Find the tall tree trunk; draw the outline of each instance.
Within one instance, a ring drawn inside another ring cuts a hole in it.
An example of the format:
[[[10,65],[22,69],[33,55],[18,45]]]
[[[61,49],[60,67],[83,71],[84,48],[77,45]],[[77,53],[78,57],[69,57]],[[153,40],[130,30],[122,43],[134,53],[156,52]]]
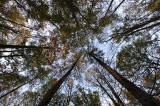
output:
[[[105,76],[98,70],[98,71],[100,74],[102,80],[104,80],[104,81],[107,85],[109,89],[110,89],[112,93],[116,98],[118,102],[121,106],[125,106],[125,105],[119,97],[119,96],[115,91],[108,81],[107,80]]]
[[[24,50],[11,50],[13,51],[6,50],[2,50],[4,51],[0,51],[0,53],[9,52],[20,52]]]
[[[133,30],[133,31],[128,33],[128,35],[130,35],[140,31],[152,28],[160,25],[160,22],[156,23],[155,23],[149,26],[137,29],[138,30]]]
[[[1,19],[12,23],[15,24],[16,24],[23,27],[30,28],[24,25],[13,21],[5,18],[1,16],[0,17]]]
[[[151,18],[149,18],[151,19],[142,23],[136,24],[132,27],[129,28],[125,31],[119,34],[125,34],[125,35],[130,33],[131,32],[132,32],[147,25],[148,24],[149,24],[156,21],[160,20],[160,16],[155,16]],[[156,25],[155,23],[154,25]]]
[[[105,16],[107,16],[110,9],[114,0],[111,0],[111,1],[105,14]]]
[[[1,97],[0,95],[0,99],[1,99],[9,94],[10,94],[17,90],[28,83],[30,82],[25,82],[27,83],[24,83],[13,89],[5,94],[4,93]]]
[[[31,79],[24,83],[18,86],[10,91],[6,93],[1,96],[0,95],[0,99],[1,99],[9,94],[10,94],[17,90],[23,86],[31,82],[40,76],[38,75],[36,76],[32,79]]]
[[[125,106],[121,99],[120,99],[118,95],[113,88],[108,81],[105,80],[106,83],[108,87],[111,91],[112,93],[116,98],[119,104],[120,102],[121,106]]]
[[[111,17],[117,10],[122,4],[125,0],[122,0],[118,6],[117,6],[109,17]]]
[[[21,32],[16,30],[12,27],[5,25],[0,23],[0,28],[4,30],[8,30],[13,32],[17,34],[17,33],[21,33]]]
[[[109,66],[100,60],[101,59],[96,58],[96,57],[93,53],[89,53],[90,56],[94,58],[97,62],[109,72],[117,81],[131,93],[143,106],[160,106],[160,101],[157,100],[153,97],[138,87],[128,80],[122,76],[115,70],[114,70]]]
[[[30,49],[54,49],[54,47],[44,47],[36,46],[32,46],[18,45],[4,45],[0,44],[0,48],[2,49],[3,47],[3,49],[8,48],[12,48],[17,49],[21,48]]]
[[[115,106],[120,106],[114,99],[107,91],[98,80],[97,78],[96,80],[98,83],[100,87],[107,95],[111,100]]]
[[[116,98],[118,102],[119,104],[120,102],[121,106],[125,106],[121,99],[120,99],[118,94],[117,94],[113,88],[107,80],[106,77],[99,72],[101,74],[102,78],[103,81],[104,79],[104,81],[107,85],[109,89],[110,89],[112,93]]]
[[[71,72],[77,63],[80,57],[76,60],[76,61],[71,67],[69,71],[60,79],[51,87],[43,97],[39,104],[36,106],[47,106],[51,100],[52,98],[58,90],[67,77],[71,74]]]
[[[10,57],[12,58],[15,57],[25,56],[23,55],[8,55],[4,56],[0,56],[0,58],[2,58],[5,57],[3,58]]]

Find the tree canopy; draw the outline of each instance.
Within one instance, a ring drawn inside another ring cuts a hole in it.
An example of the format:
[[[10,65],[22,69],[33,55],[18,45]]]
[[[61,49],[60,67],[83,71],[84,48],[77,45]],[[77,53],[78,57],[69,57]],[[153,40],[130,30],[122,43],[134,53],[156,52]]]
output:
[[[28,106],[103,106],[108,104],[110,106],[130,106],[134,105],[151,106],[160,106],[160,36],[160,1],[158,0],[0,0],[0,83],[0,104],[5,105]]]

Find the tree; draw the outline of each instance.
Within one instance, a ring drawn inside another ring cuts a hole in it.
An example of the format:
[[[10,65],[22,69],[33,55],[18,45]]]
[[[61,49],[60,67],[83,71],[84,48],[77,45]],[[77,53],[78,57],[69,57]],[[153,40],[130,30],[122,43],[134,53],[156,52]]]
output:
[[[107,80],[105,76],[100,73],[102,78],[103,81],[104,79],[104,81],[107,85],[109,89],[110,89],[112,93],[115,97],[116,98],[118,103],[123,106],[124,106],[124,104],[117,93],[115,91],[111,85]]]
[[[73,103],[74,104],[78,106],[84,105],[93,106],[101,106],[100,98],[98,92],[97,91],[91,92],[89,91],[87,94],[83,88],[79,87],[78,91],[80,92],[78,93],[79,92],[75,92],[73,95],[73,101],[72,99]]]
[[[136,83],[141,82],[141,87],[147,91],[148,91],[149,94],[154,95],[152,94],[156,94],[160,91],[156,88],[159,88],[159,82],[158,84],[159,76],[158,72],[159,70],[159,56],[157,53],[158,47],[159,49],[158,44],[156,40],[158,38],[156,38],[152,40],[150,36],[143,36],[145,37],[136,40],[132,45],[128,45],[124,47],[123,47],[122,51],[118,53],[117,58],[117,67],[122,73],[122,74],[128,78],[132,79]]]
[[[107,91],[97,79],[96,80],[98,83],[100,87],[107,95],[112,101],[115,106],[120,106],[116,101],[115,99],[114,101],[114,99]]]
[[[154,106],[158,105],[157,106],[159,105],[159,101],[155,101],[157,100],[151,96],[144,91],[139,88],[131,82],[122,76],[117,72],[111,68],[106,64],[99,59],[95,57],[96,56],[92,53],[88,54],[93,57],[101,66],[102,64],[102,68],[103,66],[106,70],[107,71],[120,83],[130,92],[131,92],[134,97],[138,100],[139,100],[140,103],[145,106],[156,105]]]
[[[67,100],[69,98],[70,98],[68,94],[62,93],[60,93],[54,96],[53,101],[52,100],[51,105],[67,105],[65,106],[73,105],[80,106],[84,105],[91,106],[101,106],[100,98],[98,93],[97,91],[91,92],[92,91],[87,91],[83,88],[77,85],[76,88],[78,88],[78,90],[73,92],[72,92],[70,96],[71,96],[71,101],[70,99],[69,104]]]
[[[91,88],[96,86],[92,85],[89,90],[85,90],[76,88],[76,84],[80,84],[80,86],[88,86],[96,80],[92,79],[91,83],[83,78],[86,70],[94,68],[93,64],[88,59],[86,52],[90,52],[95,45],[99,49],[104,49],[104,47],[98,47],[100,43],[108,47],[110,43],[117,46],[117,42],[121,46],[117,49],[123,52],[111,60],[117,60],[117,65],[116,70],[121,74],[119,79],[124,77],[129,80],[120,81],[121,83],[126,81],[131,80],[151,96],[158,97],[160,92],[158,83],[159,77],[159,57],[151,53],[153,47],[156,55],[159,53],[158,48],[155,44],[159,45],[159,36],[154,41],[155,36],[158,36],[159,26],[159,0],[140,0],[142,1],[135,0],[133,1],[119,0],[45,0],[1,0],[0,3],[0,77],[0,96],[4,97],[0,101],[2,105],[36,105],[41,103],[41,99],[46,99],[46,101],[52,101],[48,105],[55,105],[51,103],[58,105],[69,105],[73,104],[80,105],[101,105],[102,99],[100,99],[98,95],[103,93],[99,90],[96,94]],[[103,79],[98,77],[100,73],[95,72],[95,77],[108,92],[106,94],[115,101],[114,103],[119,105],[120,101],[128,98],[131,104],[133,104],[138,101],[134,99],[130,101],[130,97],[132,96],[133,92],[130,94],[124,90],[122,86],[112,77],[107,72],[103,73],[101,72]],[[67,74],[66,70],[70,70],[70,63],[73,63],[72,59],[77,60],[73,55],[78,54],[81,50],[84,56],[79,61],[75,70]],[[143,37],[144,35],[148,35],[152,38],[145,43],[133,43],[137,39]],[[47,92],[55,92],[47,98],[40,98],[43,96],[48,95]],[[139,89],[132,84],[131,85],[127,85],[124,87],[129,89],[131,87]],[[128,49],[120,48],[129,43],[131,47],[125,47]],[[111,61],[109,66],[115,65],[114,61]],[[107,45],[103,42],[107,40]],[[108,60],[105,56],[103,60]],[[88,73],[88,78],[92,75]],[[120,95],[122,90],[124,95]],[[57,88],[54,89],[56,82]],[[108,52],[109,56],[113,54]],[[145,54],[146,50],[149,54]],[[126,57],[127,53],[130,57]],[[131,59],[130,63],[127,59]],[[71,94],[75,91],[75,95]],[[141,47],[135,46],[135,44],[140,46]],[[132,62],[137,65],[132,65]],[[145,98],[140,98],[144,101]],[[155,42],[153,44],[148,42]],[[29,80],[34,79],[33,82]],[[107,95],[100,95],[102,97]],[[95,104],[92,102],[96,100]],[[146,95],[147,94],[140,90],[142,92]],[[136,51],[132,51],[133,48]],[[113,84],[115,88],[113,90]],[[68,91],[65,90],[67,87]]]
[[[56,93],[59,88],[65,80],[71,73],[73,69],[77,63],[80,57],[76,60],[75,64],[74,62],[73,64],[68,72],[60,79],[54,84],[44,96],[43,98],[38,105],[39,106],[47,106],[55,93]]]

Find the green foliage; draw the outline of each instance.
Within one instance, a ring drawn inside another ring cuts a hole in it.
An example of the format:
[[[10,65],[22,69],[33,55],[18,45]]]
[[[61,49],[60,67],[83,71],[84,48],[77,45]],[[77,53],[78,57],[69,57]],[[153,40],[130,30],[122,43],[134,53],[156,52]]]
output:
[[[59,94],[54,97],[52,104],[54,104],[56,106],[64,105],[69,106],[69,104],[72,104],[76,106],[85,106],[83,105],[88,106],[101,106],[100,98],[98,92],[94,91],[96,92],[90,92],[89,90],[88,94],[85,90],[84,92],[84,88],[79,88],[79,89],[71,94],[71,96],[69,96],[65,94]],[[69,100],[68,102],[68,98],[72,98]]]
[[[79,88],[80,95],[77,95],[76,91],[74,94],[76,95],[74,95],[75,97],[73,99],[73,104],[75,104],[77,106],[81,106],[85,105],[90,106],[101,106],[100,100],[98,92],[96,92],[96,91],[92,93],[90,92],[87,94],[84,90],[83,88]]]
[[[3,39],[0,39],[0,44],[6,45],[7,44],[7,40]]]
[[[159,82],[158,84],[159,77],[160,77],[158,73],[159,69],[159,62],[158,57],[159,59],[159,54],[156,53],[156,51],[159,47],[159,46],[156,41],[157,40],[151,40],[150,36],[145,36],[147,37],[144,37],[135,41],[132,45],[130,45],[123,47],[121,51],[118,53],[117,58],[116,65],[118,69],[122,72],[122,74],[128,78],[129,78],[136,81],[142,81],[141,86],[143,86],[145,87],[149,90],[150,94],[153,88],[153,92],[151,93],[156,92],[160,92],[158,91],[157,91],[157,87],[159,87]],[[149,51],[152,50],[152,52]]]
[[[148,5],[148,10],[151,11],[160,11],[160,1],[158,0],[152,0],[149,6]]]
[[[21,13],[20,13],[16,7],[11,7],[11,8],[6,15],[8,19],[12,20],[14,22],[18,22],[20,24],[24,25],[24,20],[25,20]],[[16,25],[15,23],[14,25]]]
[[[144,40],[144,36],[142,39],[139,39],[132,44],[134,45],[129,45],[125,47],[122,48],[121,52],[118,53],[117,58],[117,66],[121,71],[125,71],[125,70],[129,72],[130,70],[131,72],[134,71],[136,68],[138,72],[138,70],[142,70],[141,68],[144,66],[144,67],[148,65],[147,64],[148,62],[152,62],[151,61],[148,55],[147,54],[147,49],[150,44],[150,43],[146,42],[150,40],[150,38]],[[154,42],[150,42],[152,43]],[[143,63],[144,65],[142,65]]]
[[[143,32],[148,33],[154,26],[146,30],[145,26],[152,24],[156,21],[143,25],[138,23],[146,23],[146,17],[150,11],[155,13],[151,15],[158,16],[157,12],[159,12],[159,0],[143,0],[139,2],[137,0],[132,3],[126,1],[127,4],[123,6],[124,13],[122,17],[118,12],[113,14],[112,13],[116,7],[115,4],[111,6],[108,12],[103,11],[108,8],[109,0],[36,0],[0,0],[0,46],[7,45],[26,45],[31,46],[36,45],[42,47],[53,47],[53,49],[29,49],[23,48],[19,49],[15,48],[0,48],[0,83],[1,81],[0,90],[1,90],[0,94],[7,92],[24,83],[28,79],[36,77],[35,80],[25,85],[26,91],[22,92],[21,89],[14,92],[5,97],[2,101],[2,105],[22,105],[35,105],[39,103],[40,99],[55,82],[57,79],[61,78],[68,68],[71,63],[67,61],[71,58],[70,55],[80,53],[78,51],[89,52],[93,49],[95,38],[102,42],[110,36],[119,43],[124,40],[127,42],[136,37],[143,36]],[[140,75],[143,79],[141,81],[145,87],[146,85],[151,93],[153,84],[155,81],[160,79],[158,71],[159,67],[158,59],[155,59],[159,56],[158,52],[156,58],[149,55],[148,52],[155,51],[159,46],[153,41],[152,43],[150,36],[145,38],[139,39],[133,43],[123,48],[117,57],[117,67],[123,75],[128,75],[127,78],[136,79]],[[77,89],[70,95],[61,92],[54,97],[51,105],[65,105],[71,103],[71,102],[77,106],[99,106],[101,105],[99,93],[97,92],[86,91],[82,88]],[[103,61],[104,53],[96,49],[92,52]],[[152,93],[156,95],[158,91],[159,84],[156,82],[154,89]],[[85,60],[83,70],[89,67],[88,60]],[[74,72],[77,74],[82,74],[79,70]],[[134,27],[135,23],[141,27]],[[140,31],[143,27],[146,31]],[[109,35],[102,33],[107,31]],[[79,64],[79,68],[83,69]],[[154,69],[157,73],[153,73]],[[88,72],[86,76],[90,76]],[[11,56],[9,57],[2,57],[4,56]],[[152,33],[156,28],[151,31]],[[147,6],[149,8],[145,10]],[[91,60],[92,63],[95,60]],[[74,75],[70,77],[75,77]]]
[[[108,16],[105,16],[101,18],[100,22],[100,26],[103,27],[107,26],[107,25],[111,24],[111,21]]]

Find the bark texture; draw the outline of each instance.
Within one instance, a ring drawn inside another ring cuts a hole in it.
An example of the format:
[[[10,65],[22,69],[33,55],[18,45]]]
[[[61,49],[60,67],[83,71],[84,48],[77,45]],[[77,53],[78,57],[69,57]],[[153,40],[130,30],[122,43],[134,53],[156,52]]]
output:
[[[115,106],[120,106],[114,99],[107,91],[97,79],[96,80],[98,83],[100,87],[107,95],[111,100]]]
[[[115,70],[114,70],[109,66],[99,59],[92,53],[89,53],[90,56],[94,58],[97,62],[109,72],[117,81],[131,93],[143,106],[160,106],[160,101],[157,100],[153,97],[144,91],[128,80],[121,75]]]
[[[0,44],[0,48],[4,48],[2,49],[8,48],[12,48],[17,49],[21,48],[32,49],[55,49],[52,47],[44,47],[36,46],[32,46],[18,45],[4,45]]]
[[[39,104],[36,106],[47,106],[50,102],[52,98],[58,90],[67,77],[71,74],[71,72],[77,63],[79,59],[80,58],[78,58],[75,63],[71,66],[70,70],[60,79],[51,87],[43,97]]]

